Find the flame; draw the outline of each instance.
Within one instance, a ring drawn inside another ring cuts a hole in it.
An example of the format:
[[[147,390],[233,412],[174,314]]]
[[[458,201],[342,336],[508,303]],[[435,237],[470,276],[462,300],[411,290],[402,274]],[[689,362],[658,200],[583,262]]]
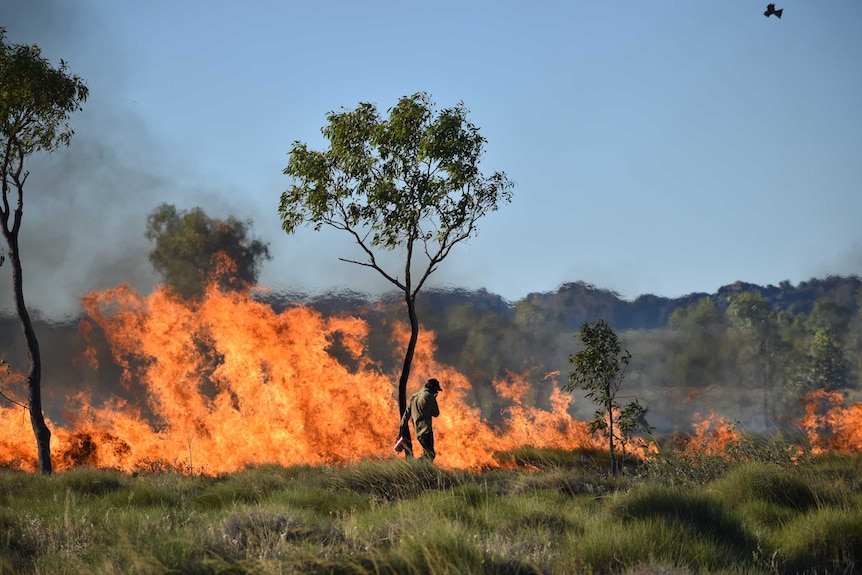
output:
[[[845,397],[839,392],[830,392],[823,390],[817,390],[806,395],[802,400],[806,415],[802,418],[801,423],[807,434],[811,448],[812,453],[818,454],[829,450],[848,453],[857,453],[862,451],[862,403],[856,403],[848,407],[844,407]]]
[[[694,414],[693,435],[680,440],[684,446],[685,450],[693,454],[708,455],[717,455],[729,457],[728,449],[741,443],[743,438],[741,432],[730,422],[722,416],[711,411],[705,418],[699,413]]]
[[[199,302],[182,301],[165,288],[144,296],[125,285],[82,298],[87,317],[79,332],[85,339],[97,331],[103,334],[122,373],[113,397],[97,401],[84,391],[67,397],[66,424],[50,421],[55,470],[85,465],[131,471],[167,469],[190,473],[220,474],[263,463],[341,465],[362,460],[396,457],[391,447],[398,428],[396,374],[386,374],[364,354],[370,326],[358,317],[328,317],[301,305],[278,312],[244,292],[222,292],[214,282]],[[434,423],[439,466],[475,470],[503,465],[493,454],[526,445],[571,449],[603,446],[591,436],[588,426],[567,414],[572,399],[554,386],[550,412],[526,404],[524,399],[531,386],[525,375],[510,374],[494,382],[495,390],[510,403],[504,423],[495,427],[466,401],[472,386],[464,375],[434,360],[434,333],[422,330],[411,370],[412,394],[427,378],[436,377],[445,388],[438,398],[442,413]],[[0,465],[35,471],[35,441],[20,408],[0,408]],[[393,326],[393,345],[405,346],[409,333],[406,325]],[[90,348],[81,359],[93,369],[99,369],[96,353]],[[342,362],[331,350],[338,341]]]
[[[398,428],[396,373],[386,373],[365,354],[370,327],[357,317],[328,317],[301,305],[278,312],[250,296],[250,292],[223,292],[214,281],[200,302],[185,302],[163,288],[145,297],[125,285],[88,295],[82,300],[88,319],[81,323],[79,333],[85,341],[102,333],[121,372],[113,396],[97,400],[83,391],[68,395],[64,423],[50,421],[55,470],[84,465],[127,471],[162,470],[210,474],[233,472],[258,463],[343,465],[363,460],[397,457],[391,447]],[[569,449],[606,447],[604,440],[591,434],[588,425],[569,416],[572,397],[561,392],[556,383],[558,371],[543,376],[554,384],[548,411],[530,405],[527,399],[534,392],[533,375],[509,373],[493,382],[494,391],[508,404],[502,424],[492,424],[466,399],[472,396],[471,384],[463,374],[435,360],[434,332],[422,329],[414,357],[410,394],[431,376],[442,382],[441,415],[434,423],[439,466],[475,470],[512,465],[495,457],[496,453],[527,446]],[[841,393],[820,391],[806,395],[804,425],[812,451],[862,451],[862,403],[845,407]],[[2,364],[0,391],[19,404],[0,408],[0,466],[36,472],[35,443],[23,403],[25,377]],[[695,413],[694,434],[681,440],[687,453],[725,456],[742,441],[742,434],[725,418],[711,411],[705,418]],[[631,454],[645,458],[656,452],[656,444],[637,438],[626,449]],[[403,349],[409,337],[408,325],[392,325],[392,348]],[[78,360],[96,371],[101,367],[93,345]]]

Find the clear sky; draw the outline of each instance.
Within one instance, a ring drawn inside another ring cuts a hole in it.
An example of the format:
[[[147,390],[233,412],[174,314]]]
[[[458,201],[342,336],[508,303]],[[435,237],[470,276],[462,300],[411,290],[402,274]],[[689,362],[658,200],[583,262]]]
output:
[[[714,290],[739,280],[763,285],[862,271],[862,1],[785,0],[783,19],[762,16],[767,3],[753,0],[562,1],[210,1],[8,0],[0,10],[10,43],[39,43],[52,61],[62,59],[89,83],[91,98],[74,120],[78,133],[69,151],[36,161],[24,226],[25,289],[31,289],[33,305],[49,314],[69,307],[88,290],[130,281],[145,290],[156,279],[146,260],[145,215],[161,201],[186,209],[201,205],[211,216],[252,218],[256,235],[270,243],[273,260],[265,264],[260,283],[279,289],[314,291],[344,288],[375,292],[389,287],[372,271],[336,260],[357,255],[354,247],[334,229],[285,236],[276,213],[280,192],[290,184],[282,172],[293,140],[321,148],[325,113],[369,101],[384,111],[402,96],[424,90],[441,108],[463,101],[487,141],[483,170],[504,170],[515,183],[513,202],[480,222],[480,235],[456,249],[435,275],[434,285],[489,290],[514,301],[529,293],[555,290],[561,283],[582,280],[631,298],[648,293],[671,297]]]

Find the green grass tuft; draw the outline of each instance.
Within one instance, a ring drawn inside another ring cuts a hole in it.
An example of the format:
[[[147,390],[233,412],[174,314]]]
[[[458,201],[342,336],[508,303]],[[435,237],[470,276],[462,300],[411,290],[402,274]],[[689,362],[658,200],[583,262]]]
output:
[[[716,499],[705,493],[686,491],[676,487],[648,485],[621,495],[615,507],[615,515],[623,519],[650,520],[679,526],[689,533],[695,534],[701,539],[708,540],[727,547],[729,553],[742,557],[748,556],[757,549],[756,543],[738,520]]]
[[[463,483],[468,475],[464,472],[457,472],[444,470],[422,460],[406,460],[395,459],[379,462],[365,462],[347,467],[331,478],[331,487],[346,489],[360,494],[369,495],[384,501],[391,501],[415,498],[430,490],[444,490]]]
[[[857,508],[851,511],[834,508],[825,508],[797,517],[780,531],[774,541],[782,573],[830,573],[844,575],[857,574],[862,566],[862,509]]]
[[[810,474],[806,476],[800,469],[785,468],[768,464],[754,463],[741,466],[732,470],[713,484],[712,489],[721,496],[726,505],[733,506],[743,502],[762,501],[800,511],[805,511],[823,506],[834,505],[842,499],[835,489],[825,485],[815,476]]]

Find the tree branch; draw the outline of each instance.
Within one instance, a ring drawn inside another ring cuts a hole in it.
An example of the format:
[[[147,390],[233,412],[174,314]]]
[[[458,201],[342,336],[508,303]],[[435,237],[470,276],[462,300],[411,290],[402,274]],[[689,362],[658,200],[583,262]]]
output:
[[[4,399],[9,402],[13,404],[17,405],[25,409],[29,410],[29,406],[21,403],[11,398],[4,394],[2,390],[0,390],[0,398]]]

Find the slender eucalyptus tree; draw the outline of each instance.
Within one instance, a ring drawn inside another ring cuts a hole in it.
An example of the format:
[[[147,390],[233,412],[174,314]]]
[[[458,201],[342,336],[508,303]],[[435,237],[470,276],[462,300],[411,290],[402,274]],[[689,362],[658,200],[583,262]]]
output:
[[[426,93],[403,97],[388,112],[388,118],[381,118],[374,104],[360,103],[355,109],[329,113],[322,133],[329,142],[328,150],[317,151],[298,141],[293,144],[284,174],[292,177],[292,186],[281,195],[279,210],[284,231],[292,235],[300,225],[310,225],[319,230],[325,225],[349,234],[359,248],[360,258],[339,258],[344,261],[375,270],[403,293],[411,329],[399,383],[399,411],[403,412],[406,405],[406,389],[419,331],[416,297],[428,278],[457,244],[475,235],[479,219],[511,199],[511,183],[504,173],[496,172],[486,177],[478,169],[486,141],[467,117],[467,111],[463,104],[437,111]],[[381,251],[391,251],[401,247],[404,257],[400,273],[385,269],[379,258]]]
[[[646,408],[636,399],[624,405],[620,403],[620,394],[632,355],[623,348],[614,330],[601,319],[593,323],[584,323],[578,336],[584,346],[582,350],[570,356],[569,361],[573,368],[569,375],[569,383],[563,386],[563,391],[572,391],[576,388],[586,391],[586,397],[592,400],[598,407],[590,424],[590,430],[604,435],[608,442],[612,473],[617,474],[621,468],[616,453],[618,444],[624,449],[638,431],[650,432],[651,428],[645,420]]]
[[[8,246],[8,254],[12,270],[13,290],[16,310],[20,320],[28,353],[28,408],[37,446],[39,471],[44,474],[52,473],[50,449],[51,432],[44,419],[41,396],[41,360],[38,341],[25,303],[19,237],[23,216],[25,186],[29,173],[24,167],[28,157],[39,152],[51,152],[70,143],[73,132],[68,123],[70,115],[81,108],[88,95],[88,89],[80,77],[68,73],[66,63],[61,60],[59,67],[53,67],[48,60],[42,57],[39,47],[34,45],[14,45],[5,43],[5,29],[0,28],[0,155],[0,183],[2,190],[0,201],[0,228]]]

